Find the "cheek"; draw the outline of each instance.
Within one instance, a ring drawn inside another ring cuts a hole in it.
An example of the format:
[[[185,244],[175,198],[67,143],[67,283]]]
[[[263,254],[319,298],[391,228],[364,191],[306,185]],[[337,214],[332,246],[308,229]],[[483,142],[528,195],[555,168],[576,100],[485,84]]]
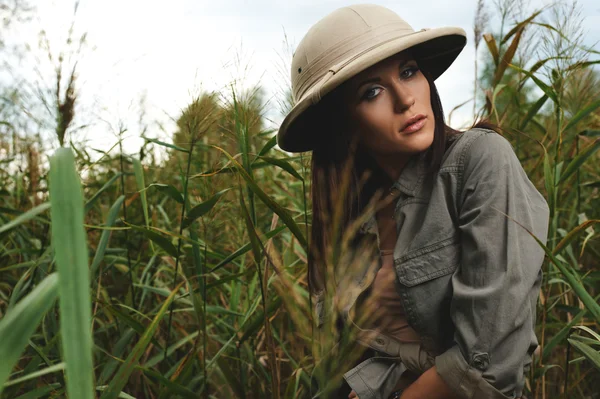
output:
[[[393,120],[384,103],[384,99],[383,98],[376,102],[359,107],[355,111],[353,121],[353,126],[358,130],[362,132],[371,132],[371,135],[376,134],[389,128],[389,124],[385,122]]]
[[[432,113],[431,101],[430,90],[429,84],[424,76],[422,76],[422,84],[420,84],[419,89],[419,97],[426,108],[428,112]]]

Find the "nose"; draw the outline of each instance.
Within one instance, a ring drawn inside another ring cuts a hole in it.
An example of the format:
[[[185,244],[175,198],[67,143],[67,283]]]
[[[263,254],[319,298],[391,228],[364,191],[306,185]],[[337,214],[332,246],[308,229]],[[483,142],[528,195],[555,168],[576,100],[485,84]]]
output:
[[[400,82],[394,81],[392,88],[392,93],[394,101],[394,112],[399,113],[403,113],[407,110],[411,108],[414,104],[416,100],[411,90]]]

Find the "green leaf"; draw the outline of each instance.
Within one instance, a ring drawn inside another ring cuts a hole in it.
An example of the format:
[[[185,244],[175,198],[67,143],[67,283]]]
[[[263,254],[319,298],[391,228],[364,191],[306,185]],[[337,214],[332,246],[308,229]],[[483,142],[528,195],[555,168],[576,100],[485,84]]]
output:
[[[130,327],[135,331],[141,336],[145,331],[145,327],[126,313],[122,311],[111,305],[107,305],[105,308],[107,311]],[[151,341],[157,348],[162,349],[162,346],[156,339],[152,338]]]
[[[572,328],[574,329],[581,330],[586,332],[594,337],[595,341],[594,339],[595,344],[600,344],[600,334],[594,331],[590,328],[586,326],[580,325],[582,326],[576,326]],[[574,336],[579,339],[584,337],[580,337]]]
[[[302,177],[293,167],[287,160],[281,159],[272,158],[263,156],[261,159],[273,165],[277,166],[291,174],[293,176],[300,180],[304,180]]]
[[[153,187],[157,189],[162,193],[166,195],[174,200],[179,203],[182,204],[184,203],[182,195],[174,186],[169,184],[153,183],[148,186],[149,189],[149,187]]]
[[[530,121],[535,117],[541,108],[546,102],[548,100],[548,96],[545,94],[537,100],[529,109],[522,122],[519,128],[520,130],[524,130],[527,126]]]
[[[164,147],[170,148],[181,152],[188,153],[190,151],[184,148],[155,139],[144,137],[143,138],[144,140],[148,142],[154,143]]]
[[[136,398],[122,391],[117,394],[119,395],[115,396],[120,399],[136,399]],[[101,392],[106,390],[107,386],[97,386],[96,389],[97,391],[101,391]]]
[[[547,342],[544,346],[542,354],[542,359],[547,360],[552,353],[553,349],[565,341],[568,336],[570,331],[572,327],[579,323],[584,316],[588,312],[585,310],[581,310],[578,314],[574,316],[572,320],[567,324]]]
[[[45,375],[59,371],[65,370],[65,362],[60,363],[56,364],[38,371],[31,373],[27,375],[7,382],[3,387],[8,387],[14,385]]]
[[[562,249],[572,242],[579,234],[594,224],[600,223],[600,220],[587,220],[579,225],[575,228],[570,231],[559,243],[555,248],[553,252],[556,255],[560,253]]]
[[[261,157],[271,150],[277,143],[277,137],[276,135],[272,137],[268,140],[268,141],[259,152],[258,156]]]
[[[211,210],[216,204],[222,195],[232,188],[228,188],[218,192],[212,197],[206,201],[199,204],[193,207],[187,214],[182,224],[182,228],[186,228],[190,226],[195,220],[203,216]]]
[[[600,149],[600,138],[597,139],[581,151],[568,165],[566,169],[560,178],[557,185],[558,185],[565,181],[579,169],[583,163],[593,155],[594,155],[597,150]]]
[[[51,383],[44,387],[34,389],[13,399],[33,399],[46,398],[51,392],[57,390],[62,386],[58,383]]]
[[[110,355],[111,355],[106,362],[103,367],[99,377],[97,382],[103,385],[114,372],[119,363],[119,359],[123,357],[122,355],[129,346],[130,342],[135,335],[134,329],[128,328],[118,339],[116,343],[112,348]]]
[[[120,367],[116,374],[102,394],[101,399],[116,399],[126,384],[130,376],[146,349],[158,327],[159,323],[165,314],[175,296],[182,284],[181,282],[170,294],[163,304],[143,335],[132,350],[127,358]]]
[[[66,363],[67,389],[68,397],[82,399],[94,398],[94,384],[92,348],[90,284],[87,236],[84,226],[84,205],[81,185],[72,150],[60,147],[50,159],[49,189],[50,193],[52,228],[52,238],[60,284],[59,289],[60,324],[64,359]]]
[[[149,220],[147,198],[145,188],[145,182],[143,168],[139,159],[133,157],[131,158],[133,165],[136,180],[136,184],[139,191],[142,204],[142,209],[144,217],[146,227],[149,227]]]
[[[86,213],[90,210],[93,205],[97,200],[101,194],[105,191],[119,178],[123,175],[123,174],[119,172],[115,175],[96,192],[87,202],[84,209],[85,213]]]
[[[568,342],[580,352],[584,355],[584,357],[590,361],[594,365],[597,370],[600,370],[600,352],[588,345],[573,338],[568,338]]]
[[[105,254],[112,231],[113,230],[107,229],[103,231],[94,256],[90,269],[90,273],[92,277],[95,276],[96,271],[100,263],[103,259]],[[105,227],[112,227],[115,222],[125,197],[121,195],[110,208],[105,225]]]
[[[574,126],[584,118],[593,112],[597,109],[600,108],[600,100],[597,100],[585,108],[581,110],[580,110],[573,116],[565,127],[564,129],[565,131],[569,129]]]
[[[593,137],[600,137],[600,130],[596,130],[590,129],[589,130],[585,130],[580,133],[580,136]]]
[[[512,64],[508,65],[514,69],[524,74],[528,77],[532,79],[536,84],[552,101],[558,105],[558,98],[556,94],[552,89],[533,74],[528,71],[518,67]]]
[[[135,230],[142,232],[146,237],[158,245],[168,254],[173,257],[177,257],[177,250],[170,240],[161,235],[153,230],[149,229],[139,226],[131,225],[130,227]]]
[[[549,259],[559,270],[562,273],[569,285],[585,306],[594,317],[597,322],[600,323],[600,305],[587,291],[583,285],[577,278],[566,266],[566,265],[554,256],[548,247],[547,247],[532,233],[523,226],[514,221],[527,231],[544,251]]]
[[[48,276],[35,288],[0,319],[0,360],[0,393],[2,392],[12,369],[17,363],[23,350],[26,346],[32,334],[34,333],[43,317],[53,305],[58,293],[58,275],[55,273]]]
[[[544,175],[544,182],[547,193],[547,199],[550,212],[550,217],[552,217],[554,213],[555,188],[554,181],[554,176],[551,169],[550,164],[549,155],[544,147],[542,146],[544,153],[543,167]]]
[[[231,254],[229,255],[211,269],[210,272],[211,274],[223,266],[229,263],[238,257],[246,253],[252,249],[251,243],[247,243]],[[287,226],[280,226],[268,232],[264,235],[268,239],[274,236],[284,230]]]
[[[595,60],[593,61],[580,61],[568,67],[567,70],[568,71],[587,68],[588,66],[600,64],[600,60]]]
[[[250,189],[274,212],[278,215],[296,238],[305,251],[307,250],[308,244],[300,229],[293,219],[286,210],[269,196],[258,186],[254,180],[234,158],[226,151],[217,146],[212,146],[224,154],[238,170],[238,172],[246,181]]]
[[[33,208],[26,212],[21,214],[10,222],[0,226],[0,237],[4,233],[16,227],[21,224],[26,222],[34,218],[49,209],[51,205],[50,203],[45,203]]]
[[[518,34],[525,28],[527,24],[532,23],[532,22],[538,15],[542,13],[545,7],[540,10],[534,12],[531,16],[519,23],[505,35],[501,42],[501,45],[505,44],[513,35]],[[514,39],[513,42],[514,44]]]
[[[263,310],[260,310],[247,321],[242,327],[243,332],[242,336],[237,344],[239,346],[264,326],[264,322],[265,314]],[[282,300],[280,296],[276,296],[270,299],[267,310],[267,317],[271,317],[280,307],[282,303]]]
[[[140,369],[145,375],[156,380],[161,384],[168,388],[173,392],[184,397],[184,398],[197,399],[199,395],[188,388],[181,385],[173,382],[161,374],[151,369],[143,367],[135,367]]]

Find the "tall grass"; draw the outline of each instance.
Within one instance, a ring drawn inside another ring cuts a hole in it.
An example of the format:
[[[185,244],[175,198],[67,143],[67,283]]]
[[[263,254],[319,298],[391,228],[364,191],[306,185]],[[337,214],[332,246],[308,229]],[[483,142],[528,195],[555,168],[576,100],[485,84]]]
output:
[[[4,150],[0,172],[0,398],[83,397],[192,398],[286,398],[330,397],[341,381],[341,376],[360,355],[351,331],[343,331],[338,340],[336,320],[329,316],[318,330],[306,282],[308,222],[311,218],[308,191],[310,156],[289,156],[276,148],[272,130],[266,127],[260,90],[234,90],[223,98],[209,93],[199,97],[181,114],[171,143],[147,137],[141,156],[131,157],[120,151],[120,141],[98,161],[92,162],[86,146],[61,147],[51,159],[49,170],[31,153],[41,143],[27,144],[24,133],[16,132],[10,141],[0,135]],[[600,56],[593,48],[566,56],[563,47],[582,45],[560,35],[549,8],[513,22],[507,20],[508,32],[482,35],[490,62],[474,88],[485,104],[478,112],[501,124],[531,179],[546,196],[552,211],[536,330],[542,348],[526,380],[528,398],[585,398],[597,393],[600,340],[599,280],[600,248],[597,238],[600,204],[600,94],[593,86],[600,80],[592,68]],[[336,280],[348,297],[322,297],[326,309],[341,309],[358,289],[348,278],[356,265],[369,260],[367,248],[349,253],[346,232],[332,246],[328,262],[329,284]],[[547,53],[527,60],[518,58],[520,45],[546,36]],[[74,107],[58,123],[57,137],[64,143]],[[70,91],[56,98],[76,99],[75,79],[68,79]],[[168,155],[162,163],[150,156],[154,150]],[[65,111],[65,101],[58,101],[57,115]]]

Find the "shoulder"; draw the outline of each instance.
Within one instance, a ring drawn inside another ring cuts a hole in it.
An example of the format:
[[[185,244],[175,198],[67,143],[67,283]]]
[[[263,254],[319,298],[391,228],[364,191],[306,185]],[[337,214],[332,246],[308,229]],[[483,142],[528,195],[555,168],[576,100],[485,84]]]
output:
[[[446,160],[444,163],[449,164],[467,174],[475,169],[481,172],[488,169],[494,169],[504,166],[520,164],[512,146],[506,138],[492,130],[486,129],[475,128],[458,134],[451,139],[451,143],[445,155]]]

